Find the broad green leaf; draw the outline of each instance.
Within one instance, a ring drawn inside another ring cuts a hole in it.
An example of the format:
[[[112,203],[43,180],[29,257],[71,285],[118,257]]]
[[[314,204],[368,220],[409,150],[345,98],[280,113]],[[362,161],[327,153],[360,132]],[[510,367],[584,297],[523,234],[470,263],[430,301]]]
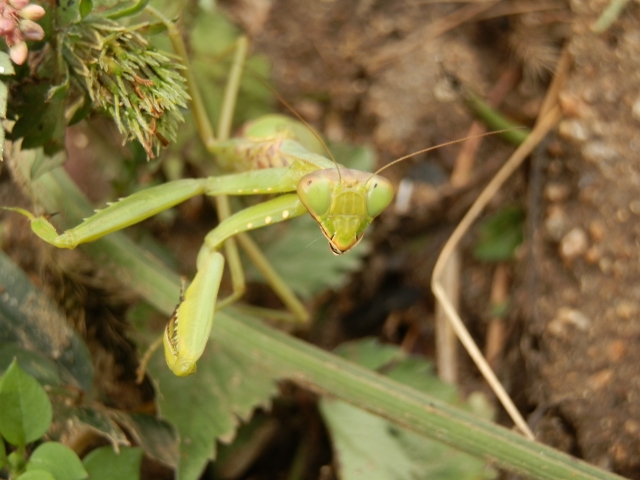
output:
[[[454,386],[446,383],[437,378],[434,372],[432,363],[424,358],[413,356],[408,356],[403,360],[385,370],[385,374],[391,378],[426,393],[447,403],[460,403],[458,395]]]
[[[25,367],[29,366],[29,372],[44,383],[52,385],[60,379],[64,383],[88,392],[93,382],[93,369],[90,353],[82,340],[69,326],[55,304],[39,289],[35,287],[25,273],[13,263],[9,257],[0,251],[0,283],[4,290],[0,298],[0,344],[3,348],[14,349],[18,346],[25,351],[36,352],[25,356],[32,356]],[[50,364],[38,357],[45,357],[56,364],[57,375],[50,371]]]
[[[0,421],[0,434],[11,444],[21,446],[34,441],[43,436],[50,426],[52,419],[52,408],[49,399],[41,385],[36,380],[25,373],[15,360],[0,379]]]
[[[348,342],[341,345],[336,348],[334,353],[346,359],[348,359],[362,366],[372,370],[378,370],[394,361],[406,358],[406,354],[395,345],[380,343],[378,339],[374,337],[368,337],[356,342]]]
[[[0,75],[15,75],[15,71],[13,63],[10,58],[9,54],[5,52],[0,52]],[[5,104],[5,109],[1,112],[3,117],[6,110],[6,102]]]
[[[86,469],[90,476],[91,480],[136,480],[140,478],[140,471],[143,454],[143,450],[137,447],[133,448],[122,448],[118,454],[109,446],[104,446],[91,451],[85,458],[83,462]]]
[[[417,469],[412,460],[398,441],[387,421],[365,411],[341,401],[322,398],[320,405],[320,411],[330,432],[340,479],[345,480],[412,480],[416,478]]]
[[[446,479],[456,480],[494,478],[496,473],[485,466],[482,461],[427,438],[343,402],[324,398],[320,402],[320,410],[329,430],[340,474],[342,480],[378,479],[399,480]],[[408,356],[397,347],[390,345],[380,345],[374,340],[365,339],[343,345],[337,350],[340,355],[368,367],[384,371],[388,376],[449,403],[458,403],[455,388],[442,382],[434,376],[431,363],[422,358]]]
[[[59,28],[68,26],[81,20],[81,16],[80,12],[82,1],[74,0],[58,0],[55,12],[56,16],[56,23]]]
[[[50,472],[43,470],[32,470],[24,473],[17,477],[17,480],[57,480]]]
[[[21,102],[12,102],[12,106],[18,118],[11,133],[11,139],[23,139],[21,148],[28,149],[42,146],[45,152],[52,154],[64,148],[64,136],[66,124],[64,116],[64,99],[57,93],[50,101],[46,101],[50,91],[50,85],[46,83],[25,85],[21,90]],[[64,0],[70,2],[75,0]]]
[[[480,235],[478,240],[474,249],[474,256],[479,260],[487,262],[495,262],[504,261],[512,259],[516,248],[523,242],[523,228],[525,217],[524,212],[521,208],[517,207],[508,207],[491,216],[484,220],[480,226]]]
[[[79,11],[79,12],[81,19],[83,19],[92,12],[93,8],[93,4],[92,0],[80,0]]]
[[[162,355],[155,355],[149,369],[157,383],[160,415],[175,425],[180,437],[180,459],[177,476],[180,480],[198,479],[208,460],[215,458],[215,440],[229,441],[233,439],[240,420],[248,420],[255,408],[268,406],[271,398],[278,393],[275,383],[278,374],[259,362],[259,352],[237,352],[213,340],[208,343],[204,356],[199,360],[197,373],[188,377],[177,378],[167,367]]]
[[[60,443],[54,442],[47,442],[38,446],[29,459],[27,466],[27,471],[36,470],[45,470],[52,473],[56,480],[80,480],[88,478],[88,474],[76,453],[68,447]]]

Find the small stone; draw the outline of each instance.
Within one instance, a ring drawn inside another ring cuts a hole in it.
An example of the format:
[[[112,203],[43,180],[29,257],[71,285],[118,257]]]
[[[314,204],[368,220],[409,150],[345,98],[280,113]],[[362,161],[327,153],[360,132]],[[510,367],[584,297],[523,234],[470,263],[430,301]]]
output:
[[[593,265],[597,264],[600,260],[601,259],[601,255],[600,251],[597,247],[593,246],[589,248],[585,254],[585,261],[590,264]]]
[[[629,320],[636,316],[638,310],[637,305],[633,302],[626,300],[620,300],[615,307],[615,311],[617,316],[622,319]]]
[[[629,434],[629,435],[636,436],[640,433],[640,422],[637,421],[633,419],[627,419],[624,424],[624,428],[625,432]]]
[[[598,263],[598,266],[600,270],[603,274],[607,274],[611,273],[613,267],[613,263],[611,259],[606,257],[602,257]]]
[[[625,209],[618,209],[616,212],[616,217],[617,221],[621,223],[625,223],[629,220],[630,216],[630,213]]]
[[[568,220],[564,208],[559,205],[550,205],[547,210],[547,214],[544,223],[546,231],[552,240],[559,241],[567,230],[568,228]]]
[[[596,242],[600,242],[605,238],[606,228],[603,222],[599,220],[593,220],[589,226],[589,233],[592,241]]]
[[[608,385],[611,381],[613,377],[613,370],[609,369],[604,369],[588,377],[587,382],[587,387],[592,390],[600,390]]]
[[[545,198],[549,201],[557,203],[565,201],[569,197],[571,190],[569,186],[563,183],[555,182],[549,182],[545,188],[544,193]]]
[[[608,359],[612,362],[619,362],[624,356],[626,352],[626,343],[622,340],[615,340],[608,343],[605,349]]]
[[[587,318],[585,314],[578,310],[568,307],[560,307],[557,311],[554,319],[551,320],[547,325],[547,331],[551,334],[558,336],[564,336],[568,333],[567,330],[570,325],[581,331],[587,331],[591,324],[591,321]]]
[[[640,215],[640,200],[636,199],[635,199],[630,202],[628,207],[631,212],[636,215]]]
[[[577,119],[569,119],[561,121],[558,129],[561,136],[565,139],[572,142],[577,143],[582,143],[586,141],[589,137],[587,129],[581,121]]]
[[[586,233],[582,229],[575,227],[565,235],[560,242],[559,253],[565,262],[569,262],[586,253],[588,246],[588,239]]]
[[[603,142],[599,141],[593,141],[584,145],[581,150],[582,155],[585,160],[596,165],[601,164],[599,163],[610,161],[616,158],[618,154],[616,150]]]

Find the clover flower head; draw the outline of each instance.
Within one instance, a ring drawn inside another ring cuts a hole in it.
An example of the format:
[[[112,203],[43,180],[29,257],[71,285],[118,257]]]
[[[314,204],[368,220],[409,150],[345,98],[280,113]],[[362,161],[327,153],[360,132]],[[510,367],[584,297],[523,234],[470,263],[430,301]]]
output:
[[[23,64],[26,60],[28,53],[28,49],[26,41],[38,41],[44,39],[44,31],[40,25],[35,22],[45,15],[45,10],[41,6],[29,3],[30,0],[0,0],[0,36],[3,36],[9,48],[9,53],[13,62],[19,65]]]

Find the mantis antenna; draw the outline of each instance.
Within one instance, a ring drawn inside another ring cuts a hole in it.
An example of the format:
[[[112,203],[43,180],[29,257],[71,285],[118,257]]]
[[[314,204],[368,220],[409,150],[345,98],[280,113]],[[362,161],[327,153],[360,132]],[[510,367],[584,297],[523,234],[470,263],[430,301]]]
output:
[[[527,128],[527,127],[522,126],[499,130],[470,136],[451,141],[438,145],[426,148],[401,157],[393,161],[382,167],[372,174],[372,176],[378,174],[388,168],[400,162],[420,154],[437,149],[466,141],[466,140],[478,138],[507,132]]]

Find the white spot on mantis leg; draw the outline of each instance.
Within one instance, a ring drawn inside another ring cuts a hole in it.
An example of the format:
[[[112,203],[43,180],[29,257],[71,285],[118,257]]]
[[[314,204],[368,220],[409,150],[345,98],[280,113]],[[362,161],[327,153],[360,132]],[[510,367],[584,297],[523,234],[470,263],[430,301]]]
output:
[[[267,216],[264,221],[265,221],[265,225],[266,223],[267,225],[271,223],[272,222],[272,218],[271,216]]]
[[[283,219],[287,219],[289,217],[290,213],[288,210],[284,210],[282,213],[282,217]]]
[[[247,225],[247,229],[251,229],[253,226],[253,224],[252,223],[248,223]]]
[[[239,189],[238,188],[237,193],[243,193],[243,189]]]
[[[269,192],[273,190],[273,188],[272,187],[268,187],[266,190]]]
[[[258,193],[259,191],[259,189],[255,188],[253,189],[253,193]]]

